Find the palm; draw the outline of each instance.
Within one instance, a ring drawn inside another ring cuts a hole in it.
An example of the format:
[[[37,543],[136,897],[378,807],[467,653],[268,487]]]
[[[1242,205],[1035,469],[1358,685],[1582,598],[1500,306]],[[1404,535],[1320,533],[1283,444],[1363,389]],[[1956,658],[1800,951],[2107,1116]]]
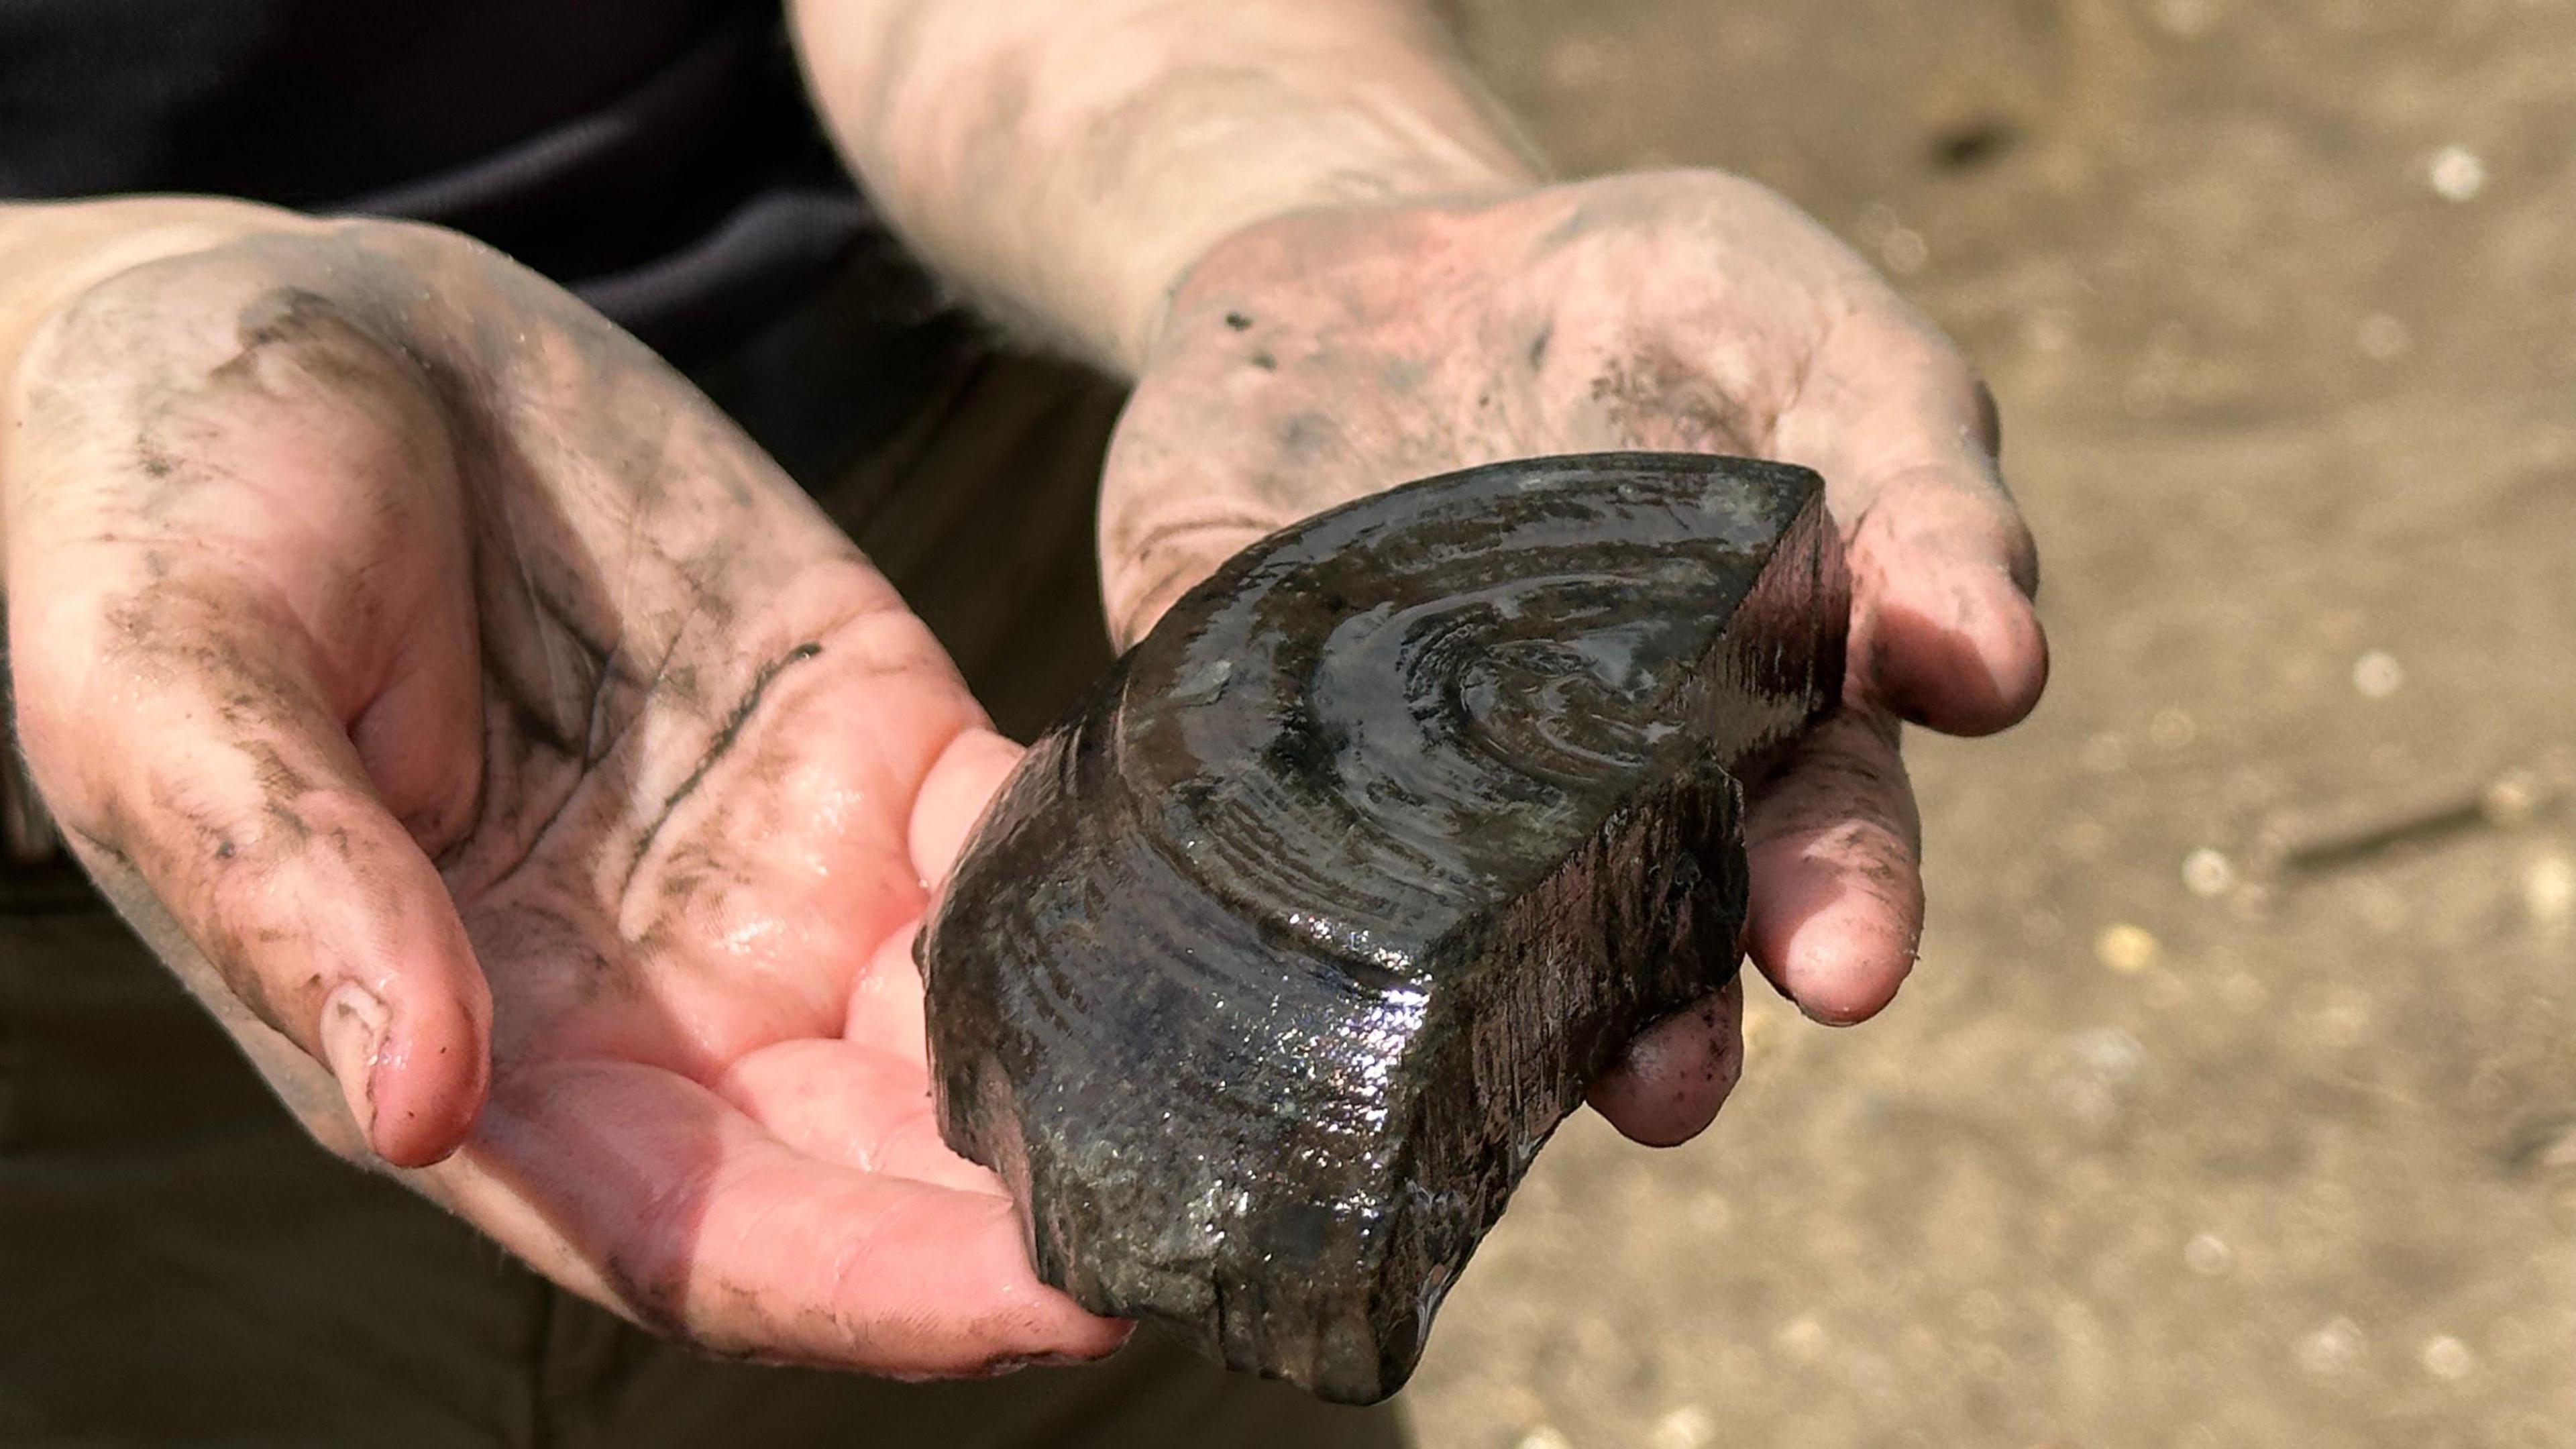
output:
[[[1102,506],[1103,556],[1113,622],[1131,640],[1187,588],[1240,546],[1289,521],[1399,481],[1510,456],[1647,447],[1781,457],[1817,468],[1845,533],[1856,575],[1848,706],[1786,771],[1757,788],[1747,830],[1754,872],[1753,957],[1802,1007],[1827,1020],[1854,1020],[1878,1009],[1909,966],[1920,917],[1913,806],[1895,748],[1897,715],[1966,733],[2001,728],[2029,708],[2044,674],[2044,649],[2027,606],[2029,543],[1993,475],[1993,412],[1963,359],[1855,257],[1779,198],[1730,176],[1674,172],[1581,183],[1494,203],[1309,212],[1257,226],[1223,243],[1185,279],[1112,451]],[[1728,999],[1708,1018],[1649,1034],[1593,1099],[1634,1137],[1674,1141],[1704,1126],[1735,1071]]]
[[[933,1123],[920,1026],[920,983],[906,948],[925,901],[907,841],[914,832],[962,834],[975,786],[916,813],[922,777],[962,729],[954,710],[923,709],[886,685],[886,647],[919,648],[910,618],[869,613],[867,599],[819,582],[813,601],[763,627],[795,642],[767,650],[709,635],[704,659],[684,647],[671,663],[710,678],[750,668],[731,701],[710,712],[613,652],[600,668],[605,690],[575,673],[565,683],[603,696],[595,738],[581,743],[495,715],[487,773],[503,811],[442,856],[443,870],[494,996],[491,1099],[462,1155],[434,1172],[466,1192],[500,1192],[525,1203],[546,1226],[522,1251],[599,1287],[647,1320],[716,1348],[844,1363],[889,1310],[955,1324],[956,1344],[911,1344],[912,1359],[869,1366],[971,1368],[1064,1315],[1029,1275],[1009,1200],[995,1180],[946,1150]],[[532,776],[510,789],[490,759]]]
[[[1217,557],[1282,523],[1410,477],[1521,454],[1627,448],[1758,453],[1804,462],[1826,475],[1832,505],[1867,555],[1875,507],[1939,470],[1965,470],[1992,485],[1993,417],[1973,374],[1946,342],[1821,228],[1767,191],[1730,177],[1688,174],[1610,178],[1489,206],[1301,213],[1236,237],[1189,276],[1114,448],[1102,513],[1113,621],[1132,639]],[[2027,543],[1999,498],[1904,498],[1903,522],[1979,528],[1997,553],[2026,563]],[[1854,623],[1864,626],[1911,581],[1862,558]]]
[[[935,876],[1010,759],[926,630],[838,533],[702,399],[626,340],[518,273],[443,278],[468,316],[519,308],[506,354],[470,353],[432,302],[387,317],[381,291],[330,302],[274,281],[313,260],[287,248],[250,276],[185,269],[118,282],[99,328],[65,327],[46,358],[59,394],[14,444],[10,586],[31,759],[94,870],[297,1101],[333,1100],[329,1021],[353,986],[380,1005],[367,1059],[337,1063],[373,1150],[559,1280],[715,1350],[907,1373],[966,1372],[1014,1357],[1104,1352],[1118,1332],[1034,1280],[1007,1194],[941,1145],[932,1118],[911,938]],[[133,354],[138,309],[162,322],[140,386]],[[320,257],[334,278],[385,264],[335,244]],[[304,1051],[276,1053],[244,1003]]]

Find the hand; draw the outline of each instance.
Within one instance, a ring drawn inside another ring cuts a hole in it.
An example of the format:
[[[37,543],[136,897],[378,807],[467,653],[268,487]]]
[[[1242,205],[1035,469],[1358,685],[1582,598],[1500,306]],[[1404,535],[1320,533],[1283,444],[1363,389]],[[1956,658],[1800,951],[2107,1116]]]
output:
[[[1995,473],[1996,422],[1990,398],[1958,352],[1832,236],[1772,193],[1730,175],[1683,172],[1616,177],[1479,203],[1331,208],[1286,215],[1233,234],[1192,267],[1177,290],[1110,453],[1100,525],[1107,605],[1121,643],[1134,640],[1175,598],[1243,545],[1288,522],[1398,482],[1507,457],[1627,447],[1785,458],[1820,471],[1847,542],[1855,586],[1845,704],[1785,771],[1755,785],[1746,830],[1753,880],[1751,956],[1770,981],[1817,1020],[1854,1023],[1882,1008],[1911,967],[1922,922],[1918,820],[1896,745],[1899,717],[1962,735],[2004,729],[2032,708],[2047,675],[2032,544]],[[1591,1101],[1630,1137],[1657,1144],[1684,1141],[1710,1122],[1741,1067],[1739,987],[1642,1035]]]
[[[1124,1335],[1034,1279],[1007,1193],[943,1147],[931,1118],[912,935],[934,879],[1016,752],[993,734],[935,643],[887,585],[749,442],[646,351],[545,283],[455,236],[381,224],[324,228],[281,218],[273,229],[122,271],[50,312],[0,395],[7,601],[24,741],[35,776],[83,861],[329,1142],[388,1164],[568,1286],[709,1350],[910,1375],[976,1372],[1023,1358],[1103,1354]]]

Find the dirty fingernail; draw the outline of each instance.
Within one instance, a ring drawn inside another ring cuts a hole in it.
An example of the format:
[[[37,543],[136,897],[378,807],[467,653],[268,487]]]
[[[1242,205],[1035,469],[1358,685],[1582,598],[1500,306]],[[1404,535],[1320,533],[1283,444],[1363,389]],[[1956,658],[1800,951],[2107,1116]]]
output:
[[[330,994],[322,1008],[320,1030],[326,1061],[333,1072],[362,1135],[372,1140],[373,1117],[372,1078],[379,1059],[388,1013],[380,1000],[362,987],[345,983]]]

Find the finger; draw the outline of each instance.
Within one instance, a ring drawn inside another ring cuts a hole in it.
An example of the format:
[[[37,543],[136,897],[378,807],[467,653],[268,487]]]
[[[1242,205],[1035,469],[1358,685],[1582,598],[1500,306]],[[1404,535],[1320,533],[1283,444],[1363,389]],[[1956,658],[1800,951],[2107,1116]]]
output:
[[[469,1157],[483,1184],[464,1193],[467,1202],[503,1186],[531,1209],[490,1215],[506,1246],[545,1266],[572,1262],[571,1283],[605,1285],[617,1306],[650,1326],[716,1352],[914,1377],[976,1374],[1034,1358],[1101,1356],[1125,1339],[1127,1325],[1094,1317],[1034,1276],[1009,1198],[887,1177],[802,1155],[706,1089],[669,1073],[626,1063],[556,1064],[515,1073],[498,1085]]]
[[[926,1062],[926,1009],[923,981],[912,954],[918,925],[901,930],[882,946],[855,983],[842,1034],[844,1040],[885,1054],[912,1059],[917,1065]]]
[[[1809,736],[1782,770],[1756,790],[1747,818],[1746,839],[1752,891],[1748,931],[1752,959],[1774,985],[1810,1017],[1835,1025],[1864,1020],[1886,1006],[1912,967],[1924,915],[1919,868],[1919,821],[1897,746],[1895,721],[1875,712],[1846,708]]]
[[[939,1134],[930,1085],[918,1051],[908,1057],[836,1040],[806,1039],[780,1043],[743,1057],[713,1084],[717,1093],[798,1152],[861,1170],[989,1195],[1005,1192],[997,1176],[950,1151]]]
[[[1651,1026],[1628,1044],[1620,1060],[1589,1088],[1587,1102],[1624,1135],[1645,1146],[1674,1146],[1692,1139],[1710,1125],[1740,1077],[1743,1061],[1741,1033],[1743,994],[1740,976],[1704,1000]]]
[[[1781,456],[1816,468],[1828,481],[1830,502],[1845,528],[1855,589],[1850,659],[1858,695],[1946,733],[1981,734],[2004,728],[2029,713],[2047,680],[2048,648],[2031,602],[2038,584],[2033,538],[2001,484],[1995,461],[1998,435],[1992,398],[1953,346],[1890,294],[1857,308],[1822,346],[1795,404],[1780,417],[1773,442]]]
[[[1023,752],[1021,747],[990,729],[967,728],[946,747],[928,769],[917,792],[909,829],[911,856],[917,876],[925,889],[933,888],[946,877],[971,830]]]
[[[1872,697],[1909,719],[1953,734],[1986,735],[2016,723],[2034,707],[2048,677],[2049,651],[2028,591],[2029,537],[1997,492],[1971,493],[1944,470],[1926,466],[1883,478],[1853,528],[1849,547],[1856,601],[1850,647],[1854,670]]]
[[[978,820],[1025,750],[990,729],[970,727],[957,735],[929,766],[915,795],[908,831],[910,859],[923,891],[935,890],[948,874]],[[899,1061],[909,1061],[914,1075],[926,1085],[926,1021],[922,979],[911,955],[917,920],[886,941],[854,981],[841,1035],[845,1041]]]
[[[484,1094],[490,1003],[485,983],[437,870],[378,797],[341,722],[327,705],[299,633],[209,563],[176,566],[147,589],[106,606],[70,605],[68,589],[30,590],[46,603],[14,620],[31,759],[82,855],[119,891],[146,893],[245,1006],[331,1070],[371,1149],[397,1166],[434,1162],[462,1141]]]

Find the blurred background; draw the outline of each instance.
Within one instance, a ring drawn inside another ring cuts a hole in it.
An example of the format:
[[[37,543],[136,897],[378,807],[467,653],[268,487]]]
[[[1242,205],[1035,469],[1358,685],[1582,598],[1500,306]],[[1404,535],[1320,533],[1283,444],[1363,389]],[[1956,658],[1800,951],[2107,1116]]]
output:
[[[1628,1149],[1588,1114],[1567,1125],[1456,1292],[1409,1400],[1428,1449],[1757,1446],[2408,1446],[2576,1446],[2576,391],[2576,0],[1458,0],[1470,49],[1565,172],[1712,163],[1773,184],[1871,256],[1978,359],[2004,407],[2007,473],[2042,542],[2056,680],[2032,722],[1998,742],[1908,741],[1925,810],[1933,920],[1918,975],[1883,1019],[1847,1033],[1810,1026],[1755,987],[1747,1079],[1711,1134],[1671,1154]]]

